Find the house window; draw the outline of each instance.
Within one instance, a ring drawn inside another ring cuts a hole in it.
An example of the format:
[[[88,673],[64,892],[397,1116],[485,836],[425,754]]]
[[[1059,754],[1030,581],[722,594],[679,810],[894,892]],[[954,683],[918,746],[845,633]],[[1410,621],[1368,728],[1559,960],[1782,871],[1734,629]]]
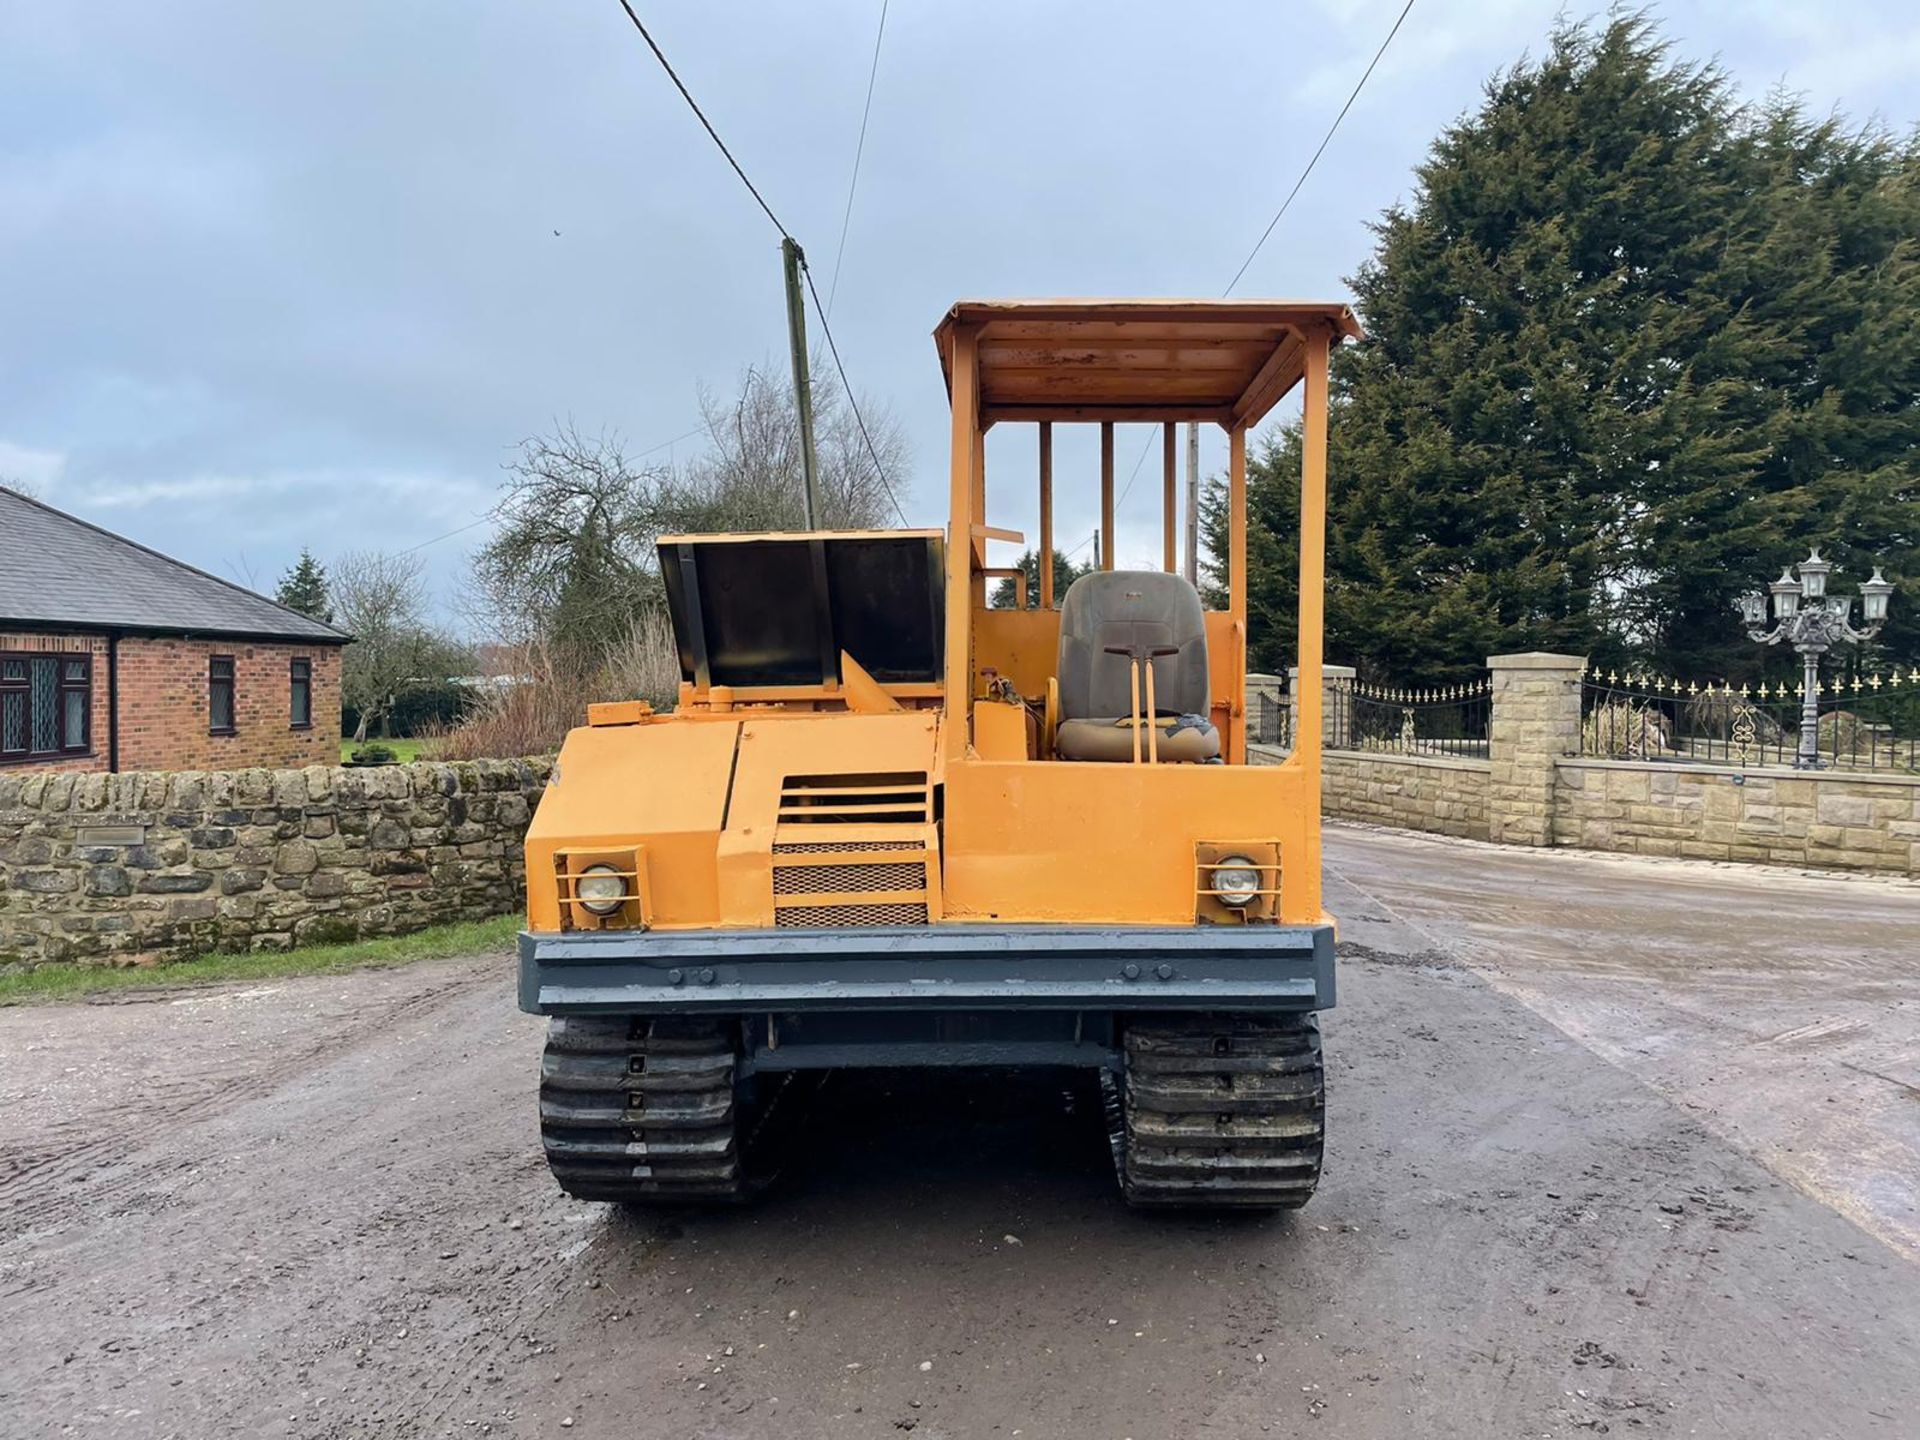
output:
[[[8,655],[0,658],[0,760],[10,761],[87,754],[90,742],[91,659],[85,655]]]
[[[235,734],[235,685],[234,660],[232,656],[214,655],[209,659],[208,686],[209,728],[212,734]]]
[[[297,657],[290,660],[290,705],[291,729],[309,729],[312,724],[312,661],[306,657]]]

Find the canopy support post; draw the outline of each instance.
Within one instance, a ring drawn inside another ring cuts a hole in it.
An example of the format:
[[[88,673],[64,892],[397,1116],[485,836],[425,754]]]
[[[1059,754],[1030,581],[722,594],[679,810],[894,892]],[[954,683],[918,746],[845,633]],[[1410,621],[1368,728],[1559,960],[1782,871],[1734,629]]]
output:
[[[973,548],[972,529],[978,518],[973,509],[973,471],[978,422],[977,326],[955,326],[951,338],[951,420],[950,521],[946,554],[946,583],[945,732],[949,755],[963,755],[970,742],[970,709],[972,677],[970,596]]]
[[[1039,605],[1042,610],[1054,609],[1053,530],[1052,499],[1052,422],[1043,421],[1038,424],[1039,442]]]

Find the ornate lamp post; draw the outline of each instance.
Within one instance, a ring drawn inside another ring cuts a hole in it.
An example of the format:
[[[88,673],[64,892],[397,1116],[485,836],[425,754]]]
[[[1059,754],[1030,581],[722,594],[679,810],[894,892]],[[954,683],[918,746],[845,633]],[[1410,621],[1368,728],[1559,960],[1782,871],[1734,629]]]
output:
[[[1795,768],[1819,769],[1818,730],[1818,690],[1820,665],[1825,654],[1836,645],[1872,641],[1887,617],[1888,599],[1894,588],[1876,565],[1872,578],[1859,586],[1864,626],[1856,630],[1850,622],[1852,598],[1826,595],[1826,586],[1833,567],[1815,551],[1796,567],[1789,567],[1769,586],[1775,623],[1772,629],[1766,629],[1768,597],[1757,590],[1740,595],[1737,604],[1751,640],[1768,645],[1790,643],[1803,660],[1801,730]]]

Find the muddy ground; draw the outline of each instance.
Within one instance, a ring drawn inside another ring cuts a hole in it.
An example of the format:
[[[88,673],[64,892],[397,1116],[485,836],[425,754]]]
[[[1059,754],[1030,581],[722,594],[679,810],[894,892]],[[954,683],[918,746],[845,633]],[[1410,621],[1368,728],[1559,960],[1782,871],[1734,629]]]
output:
[[[1572,1436],[1907,1437],[1920,1430],[1920,1289],[1911,1161],[1920,1133],[1914,974],[1920,888],[1523,853],[1348,829],[1329,832],[1329,902],[1347,921],[1340,1008],[1327,1017],[1331,1132],[1326,1184],[1297,1216],[1216,1220],[1130,1214],[1117,1202],[1092,1087],[1051,1077],[965,1081],[837,1074],[809,1116],[804,1160],[773,1196],[741,1212],[634,1219],[559,1196],[539,1161],[531,1094],[541,1027],[514,1009],[507,956],[241,989],[0,1012],[0,1434],[38,1436],[1207,1437]],[[1821,938],[1805,956],[1781,937],[1811,922]]]

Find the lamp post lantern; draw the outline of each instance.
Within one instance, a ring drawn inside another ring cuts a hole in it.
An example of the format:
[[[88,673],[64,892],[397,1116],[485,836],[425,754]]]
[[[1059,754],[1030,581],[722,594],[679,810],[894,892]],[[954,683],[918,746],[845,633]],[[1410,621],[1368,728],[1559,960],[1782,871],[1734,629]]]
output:
[[[1852,597],[1826,595],[1826,586],[1834,567],[1815,550],[1796,567],[1787,567],[1779,578],[1768,585],[1766,595],[1755,589],[1739,596],[1736,603],[1751,640],[1768,645],[1790,643],[1803,660],[1801,726],[1795,768],[1819,769],[1818,726],[1819,669],[1826,652],[1838,645],[1872,641],[1886,619],[1889,596],[1895,588],[1876,567],[1870,580],[1859,585],[1864,626],[1856,629],[1851,622]],[[1775,622],[1771,629],[1765,629],[1769,594]]]

